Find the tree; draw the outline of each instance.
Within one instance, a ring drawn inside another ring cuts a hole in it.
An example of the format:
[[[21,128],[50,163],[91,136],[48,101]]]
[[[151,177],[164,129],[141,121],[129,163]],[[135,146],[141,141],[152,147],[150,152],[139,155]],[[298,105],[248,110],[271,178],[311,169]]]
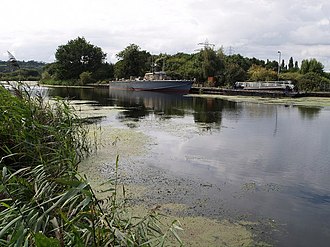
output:
[[[149,69],[150,71],[151,63],[151,54],[145,50],[141,51],[139,46],[133,44],[128,45],[123,51],[119,52],[116,56],[120,59],[115,65],[115,76],[118,78],[128,78],[131,76],[143,76]]]
[[[84,72],[88,71],[92,73],[92,74],[99,69],[102,65],[106,56],[106,54],[102,52],[102,49],[87,42],[84,37],[78,37],[77,39],[71,40],[65,45],[59,46],[55,54],[56,62],[56,75],[57,79],[63,80],[74,79],[79,79],[79,75]]]
[[[220,73],[223,73],[224,63],[224,55],[222,49],[219,49],[217,52],[213,49],[209,47],[204,47],[200,52],[201,55],[203,59],[202,60],[202,68],[204,80],[205,80],[209,77],[212,77],[219,76]]]
[[[202,56],[199,51],[199,53],[194,54],[178,53],[174,55],[166,55],[165,62],[165,70],[168,75],[173,79],[195,79],[199,82],[203,81],[205,80],[203,76],[202,65],[203,60]],[[164,57],[164,55],[160,55],[156,57]],[[155,56],[154,60],[157,61],[157,59]],[[158,67],[157,65],[156,68]]]
[[[247,76],[247,74],[238,64],[234,63],[227,63],[225,69],[225,84],[230,87],[233,87],[237,81],[245,81]]]
[[[100,80],[113,79],[114,77],[114,65],[110,63],[103,63],[92,75],[94,79],[100,81]]]
[[[83,85],[90,83],[94,82],[93,81],[91,72],[84,71],[86,72],[82,72],[79,77],[80,77],[80,83]]]
[[[294,58],[290,57],[288,67],[289,70],[292,70],[294,67],[293,59]]]
[[[274,61],[271,61],[267,60],[265,67],[266,69],[270,69],[276,72],[277,72],[278,68],[278,61],[272,60]]]
[[[284,59],[282,59],[281,68],[281,70],[286,70],[286,67]]]
[[[277,76],[277,73],[274,71],[270,69],[266,69],[266,68],[259,65],[252,65],[250,69],[248,71],[249,79],[252,81],[263,81],[276,80]]]
[[[320,91],[321,87],[321,81],[322,77],[318,74],[314,72],[307,72],[309,73],[305,73],[301,78],[298,84],[298,86],[299,90],[310,91]]]
[[[247,70],[251,67],[252,63],[249,58],[244,57],[239,54],[235,54],[233,55],[227,56],[226,59],[225,57],[226,63],[235,63],[239,65],[244,71],[249,71]]]
[[[324,67],[322,63],[318,61],[314,58],[313,58],[309,60],[305,59],[302,61],[300,71],[303,75],[304,74],[311,72],[316,73],[320,75],[323,75],[324,73],[323,68],[324,70]]]

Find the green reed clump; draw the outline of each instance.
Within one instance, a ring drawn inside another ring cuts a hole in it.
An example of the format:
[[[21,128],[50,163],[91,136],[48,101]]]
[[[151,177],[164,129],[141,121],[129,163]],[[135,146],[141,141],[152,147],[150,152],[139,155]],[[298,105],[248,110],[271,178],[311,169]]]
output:
[[[27,86],[21,84],[11,92],[0,86],[0,166],[1,170],[0,179],[0,246],[126,246],[163,246],[168,233],[172,233],[175,238],[181,243],[174,230],[178,227],[174,224],[170,225],[167,232],[163,233],[164,227],[155,213],[148,215],[143,218],[129,217],[125,209],[125,200],[120,201],[116,196],[117,174],[109,181],[107,193],[110,192],[110,196],[103,200],[99,200],[90,186],[86,177],[82,177],[77,171],[77,166],[82,158],[91,153],[91,143],[87,137],[87,128],[77,118],[68,104],[64,101],[59,99],[51,103],[47,102],[40,96],[31,97]],[[117,158],[116,171],[119,164]]]

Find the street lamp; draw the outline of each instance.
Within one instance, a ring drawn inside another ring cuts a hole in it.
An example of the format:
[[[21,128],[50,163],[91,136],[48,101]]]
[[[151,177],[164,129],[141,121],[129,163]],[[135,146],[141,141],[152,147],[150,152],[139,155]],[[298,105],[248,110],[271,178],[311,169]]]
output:
[[[278,65],[278,74],[277,72],[278,76],[278,81],[279,81],[280,67],[281,55],[281,51],[278,51],[279,56]]]

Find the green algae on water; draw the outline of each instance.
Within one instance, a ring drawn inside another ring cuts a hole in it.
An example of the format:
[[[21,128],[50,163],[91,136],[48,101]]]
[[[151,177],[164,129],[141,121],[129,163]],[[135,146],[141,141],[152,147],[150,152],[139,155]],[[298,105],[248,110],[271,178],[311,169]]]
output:
[[[329,107],[330,105],[330,98],[326,97],[312,97],[290,98],[285,97],[281,98],[272,98],[268,97],[250,96],[240,96],[218,95],[198,95],[192,94],[191,97],[215,98],[223,99],[226,100],[239,103],[242,102],[255,103],[270,104],[290,106],[295,106],[318,107]]]

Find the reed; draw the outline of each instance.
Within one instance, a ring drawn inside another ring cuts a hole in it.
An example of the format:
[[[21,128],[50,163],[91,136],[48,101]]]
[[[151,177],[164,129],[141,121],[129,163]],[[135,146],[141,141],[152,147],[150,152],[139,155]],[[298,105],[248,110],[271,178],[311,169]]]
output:
[[[125,201],[117,198],[118,176],[117,171],[107,184],[108,189],[104,191],[110,195],[104,199],[100,200],[91,187],[87,178],[78,173],[77,168],[80,161],[92,151],[92,143],[88,138],[88,130],[83,121],[79,121],[73,110],[68,103],[60,99],[50,103],[39,95],[32,97],[27,85],[20,84],[9,91],[0,85],[0,167],[2,171],[0,175],[0,246],[151,246],[164,246],[170,232],[177,241],[177,246],[182,244],[174,230],[179,228],[175,222],[164,231],[164,225],[160,222],[156,212],[151,212],[143,218],[132,217],[127,213]],[[118,157],[115,168],[118,169]]]

